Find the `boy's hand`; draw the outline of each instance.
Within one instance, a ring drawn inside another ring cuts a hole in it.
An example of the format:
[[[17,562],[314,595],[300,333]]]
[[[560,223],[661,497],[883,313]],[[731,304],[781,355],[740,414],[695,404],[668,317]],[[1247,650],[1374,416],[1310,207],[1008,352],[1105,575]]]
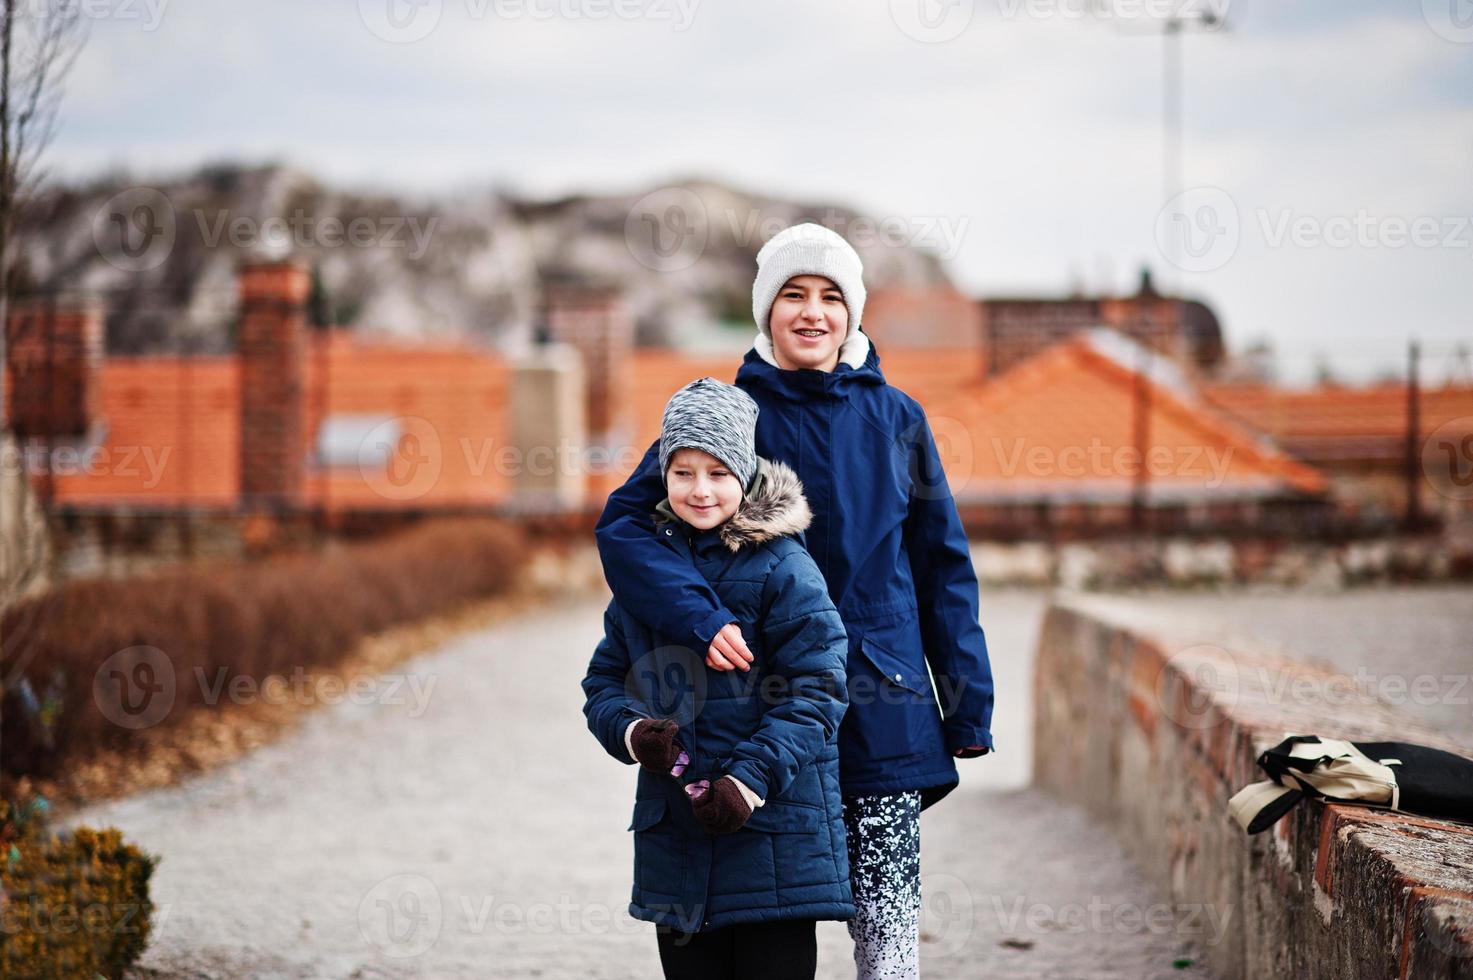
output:
[[[693,812],[697,820],[708,833],[713,835],[733,833],[745,824],[752,812],[734,781],[726,778],[719,778],[714,781],[700,780],[686,786],[686,792],[691,798]]]
[[[744,671],[750,671],[750,664],[754,659],[743,638],[738,623],[729,623],[715,636],[708,650],[706,661],[707,665],[718,670],[740,669]]]
[[[954,751],[955,758],[975,758],[987,754],[990,750],[984,746],[971,746],[964,748],[958,749]]]
[[[629,737],[634,758],[647,770],[660,775],[680,775],[690,760],[683,749],[675,740],[679,732],[679,725],[671,719],[641,719],[635,726]],[[673,771],[678,764],[681,768],[679,773]]]

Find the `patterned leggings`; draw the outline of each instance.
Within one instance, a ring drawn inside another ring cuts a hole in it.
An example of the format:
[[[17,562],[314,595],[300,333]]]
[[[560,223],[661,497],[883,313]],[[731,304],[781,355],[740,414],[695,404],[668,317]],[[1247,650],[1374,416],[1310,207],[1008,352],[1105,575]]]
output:
[[[858,980],[873,980],[918,977],[919,920],[921,905],[919,842],[920,791],[892,795],[845,798],[843,808],[856,917],[847,926],[856,946],[854,951]]]

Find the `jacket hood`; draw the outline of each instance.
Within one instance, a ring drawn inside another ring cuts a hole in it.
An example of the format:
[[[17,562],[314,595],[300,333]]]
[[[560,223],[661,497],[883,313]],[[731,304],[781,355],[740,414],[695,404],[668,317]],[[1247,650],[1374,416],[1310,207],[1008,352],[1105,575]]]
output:
[[[795,471],[785,464],[759,457],[757,474],[752,487],[745,496],[734,515],[716,529],[722,543],[733,553],[748,545],[755,545],[806,530],[812,521],[812,512],[804,495],[802,484]],[[656,506],[656,519],[669,522],[679,520],[667,498]]]
[[[749,390],[762,389],[789,400],[806,401],[815,397],[844,398],[856,388],[886,385],[886,381],[880,369],[880,360],[874,344],[870,341],[863,362],[858,368],[841,361],[831,373],[810,369],[785,370],[768,361],[756,347],[748,351],[736,376],[737,385]]]

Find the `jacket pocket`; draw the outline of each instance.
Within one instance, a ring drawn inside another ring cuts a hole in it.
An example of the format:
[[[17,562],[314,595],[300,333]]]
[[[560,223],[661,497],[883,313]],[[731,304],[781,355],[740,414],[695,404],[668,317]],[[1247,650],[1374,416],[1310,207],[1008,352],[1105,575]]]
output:
[[[894,627],[871,628],[865,631],[860,643],[861,652],[886,682],[913,693],[924,695],[931,693],[931,683],[929,675],[923,666],[918,668],[912,664],[911,659],[896,652],[903,642],[897,642],[898,636],[886,636],[887,631],[893,634]]]
[[[634,808],[631,823],[627,829],[631,831],[644,831],[656,825],[664,816],[667,806],[666,801],[662,798],[637,799]]]
[[[661,798],[637,799],[629,830],[633,830],[634,883],[633,902],[646,908],[668,907],[672,904],[689,904],[679,895],[688,880],[687,871],[690,858],[685,837],[673,827],[666,799]]]
[[[936,703],[920,647],[919,628],[911,615],[898,620],[864,626],[856,645],[857,653],[849,677],[849,706],[846,714],[848,765],[862,768],[876,761],[914,756],[931,750],[933,740],[928,730],[935,725]]]

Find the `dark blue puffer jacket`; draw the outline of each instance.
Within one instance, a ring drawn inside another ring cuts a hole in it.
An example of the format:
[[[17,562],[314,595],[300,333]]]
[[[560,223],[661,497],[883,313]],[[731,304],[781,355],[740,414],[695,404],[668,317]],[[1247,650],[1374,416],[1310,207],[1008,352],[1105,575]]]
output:
[[[750,350],[734,381],[760,405],[756,442],[760,455],[787,463],[799,473],[815,517],[805,539],[848,632],[849,707],[840,736],[841,786],[846,797],[921,789],[923,806],[929,806],[956,786],[958,779],[952,751],[976,745],[991,748],[992,679],[985,637],[979,622],[979,593],[967,542],[923,409],[912,398],[886,383],[873,348],[859,369],[842,363],[833,371],[781,370]],[[650,541],[650,511],[664,495],[655,445],[628,481],[610,496],[596,530],[601,559],[615,598],[641,621],[704,650],[720,627],[738,619],[703,579]]]
[[[623,738],[628,725],[639,717],[674,718],[691,762],[680,780],[639,770],[633,817],[635,872],[630,914],[690,933],[737,923],[797,918],[846,919],[854,917],[839,784],[837,737],[845,706],[845,632],[816,565],[796,537],[811,519],[798,479],[787,466],[760,461],[758,481],[733,518],[713,531],[697,532],[660,505],[668,520],[647,531],[656,547],[703,579],[740,624],[755,658],[750,671],[717,671],[705,666],[706,646],[658,634],[614,602],[605,611],[605,637],[596,649],[583,684],[587,724],[612,757],[633,765]],[[765,800],[738,832],[709,836],[696,820],[682,784],[733,775]]]

